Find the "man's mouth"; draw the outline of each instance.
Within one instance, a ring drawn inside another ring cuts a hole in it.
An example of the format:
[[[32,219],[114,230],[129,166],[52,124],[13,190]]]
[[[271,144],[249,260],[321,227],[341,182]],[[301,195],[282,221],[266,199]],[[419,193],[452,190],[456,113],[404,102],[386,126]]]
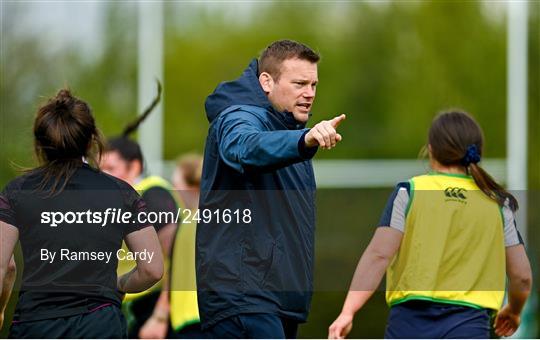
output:
[[[311,103],[300,103],[295,106],[299,107],[302,111],[310,112],[309,111],[311,107]]]

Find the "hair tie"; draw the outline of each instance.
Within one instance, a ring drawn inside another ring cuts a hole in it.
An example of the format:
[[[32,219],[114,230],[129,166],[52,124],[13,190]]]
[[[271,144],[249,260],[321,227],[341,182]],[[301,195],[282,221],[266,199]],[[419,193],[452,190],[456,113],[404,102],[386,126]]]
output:
[[[473,164],[479,163],[481,159],[478,148],[475,144],[472,144],[467,147],[467,150],[464,157],[463,157],[461,161],[464,166],[468,166],[472,163]]]

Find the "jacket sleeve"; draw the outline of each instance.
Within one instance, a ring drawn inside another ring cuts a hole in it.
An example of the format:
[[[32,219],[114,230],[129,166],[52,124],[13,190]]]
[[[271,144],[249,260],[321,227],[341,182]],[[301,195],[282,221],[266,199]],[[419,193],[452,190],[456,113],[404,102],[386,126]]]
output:
[[[251,168],[273,169],[282,167],[311,158],[315,155],[317,148],[307,148],[304,143],[304,136],[310,129],[292,130],[279,130],[269,131],[257,116],[244,110],[236,110],[219,117],[217,131],[219,154],[226,164],[242,173]]]

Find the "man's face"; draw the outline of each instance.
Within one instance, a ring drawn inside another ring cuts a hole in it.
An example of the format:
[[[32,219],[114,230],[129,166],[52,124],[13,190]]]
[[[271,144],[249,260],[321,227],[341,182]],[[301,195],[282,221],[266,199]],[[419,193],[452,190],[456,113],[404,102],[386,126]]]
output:
[[[317,71],[317,64],[306,60],[296,59],[287,59],[281,65],[281,74],[278,80],[276,81],[266,73],[261,74],[259,78],[261,85],[268,96],[269,100],[276,110],[283,111],[290,111],[298,122],[307,122],[315,97],[318,80]]]

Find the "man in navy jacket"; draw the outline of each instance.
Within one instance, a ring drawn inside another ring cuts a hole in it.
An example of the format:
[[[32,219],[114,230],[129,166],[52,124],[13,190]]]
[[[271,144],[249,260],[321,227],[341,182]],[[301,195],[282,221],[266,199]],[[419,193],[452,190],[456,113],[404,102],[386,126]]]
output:
[[[209,336],[220,338],[295,338],[298,324],[307,319],[312,294],[315,215],[315,182],[311,159],[319,148],[331,149],[342,139],[336,130],[344,115],[317,124],[311,129],[305,128],[315,96],[319,56],[307,46],[293,41],[280,40],[267,47],[258,60],[253,60],[238,80],[221,83],[206,101],[206,111],[210,126],[206,142],[200,200],[201,217],[205,210],[212,213],[211,218],[202,218],[198,226],[196,247],[198,298],[202,327],[209,330]]]

